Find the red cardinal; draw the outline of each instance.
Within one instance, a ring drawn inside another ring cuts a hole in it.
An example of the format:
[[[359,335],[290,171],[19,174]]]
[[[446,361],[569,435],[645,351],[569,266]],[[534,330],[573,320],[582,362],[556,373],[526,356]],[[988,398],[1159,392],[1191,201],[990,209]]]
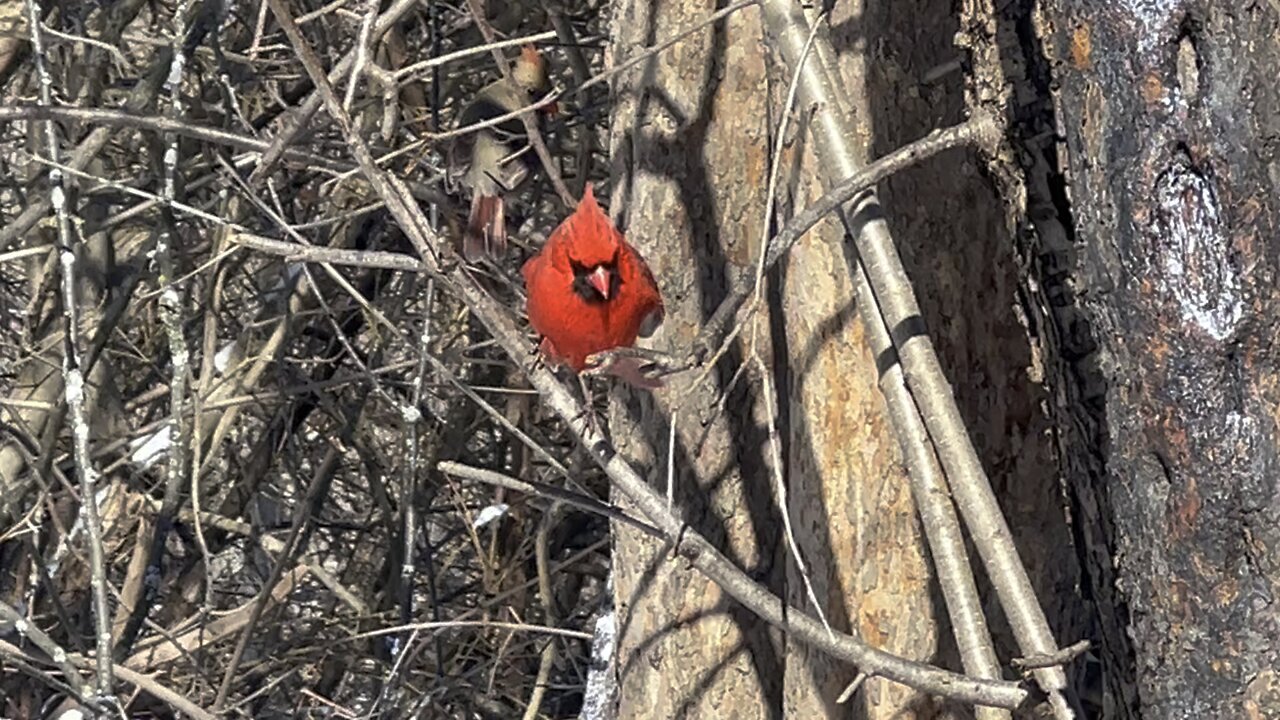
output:
[[[539,253],[527,261],[522,270],[528,295],[527,312],[532,327],[543,336],[542,351],[554,362],[562,362],[578,373],[585,368],[587,356],[609,349],[632,346],[639,335],[649,336],[663,320],[664,308],[660,292],[643,257],[623,237],[597,203],[589,183],[576,210],[557,227]],[[661,387],[661,382],[642,376],[636,361],[619,360],[606,371],[646,388]]]

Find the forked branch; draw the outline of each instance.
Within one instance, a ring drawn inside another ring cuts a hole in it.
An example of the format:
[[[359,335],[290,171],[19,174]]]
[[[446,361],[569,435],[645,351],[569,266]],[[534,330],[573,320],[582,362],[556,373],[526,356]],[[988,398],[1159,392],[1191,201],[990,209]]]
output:
[[[1050,654],[1058,649],[1046,617],[1037,599],[1006,522],[968,434],[928,334],[919,333],[906,338],[892,337],[909,393],[886,394],[886,401],[903,403],[889,412],[900,440],[906,441],[908,429],[896,423],[900,418],[915,417],[922,420],[947,476],[948,484],[1024,654]],[[913,290],[874,193],[868,192],[843,207],[840,216],[857,249],[855,284],[868,284],[860,290],[858,310],[866,325],[897,329],[918,321],[921,315]],[[833,95],[839,85],[820,62],[805,65],[800,91],[805,105],[816,108],[811,126],[815,153],[830,184],[859,172],[851,142],[859,134]],[[785,62],[793,66],[801,55],[810,26],[799,3],[792,0],[761,0],[764,22]],[[1048,696],[1057,720],[1075,716],[1065,697],[1066,677],[1059,666],[1035,671],[1036,680]],[[829,47],[819,48],[818,56],[835,56]],[[827,38],[819,36],[819,44],[828,44]]]
[[[686,527],[628,462],[617,454],[609,441],[594,428],[571,391],[544,366],[535,361],[531,345],[505,309],[467,272],[450,246],[434,233],[418,205],[407,200],[407,190],[374,164],[368,148],[345,113],[314,52],[280,0],[267,1],[317,88],[319,97],[342,132],[368,180],[419,253],[429,273],[440,278],[444,286],[459,295],[513,361],[520,365],[548,405],[563,419],[576,440],[584,446],[620,491],[626,494],[687,560],[751,611],[799,639],[859,667],[861,671],[903,683],[930,693],[976,704],[1015,708],[1027,700],[1027,691],[1017,683],[975,679],[884,652],[844,633],[829,633],[819,622],[802,613],[787,611],[781,599],[754,581],[699,534]]]

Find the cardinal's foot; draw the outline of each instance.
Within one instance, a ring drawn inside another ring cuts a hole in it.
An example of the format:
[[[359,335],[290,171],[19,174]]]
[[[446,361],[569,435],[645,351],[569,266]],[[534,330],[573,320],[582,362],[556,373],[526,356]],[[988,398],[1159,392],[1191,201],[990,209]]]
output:
[[[597,435],[603,435],[603,431],[601,426],[594,406],[593,397],[588,384],[588,378],[582,374],[578,374],[574,376],[577,378],[583,399],[583,411],[573,420],[577,420],[585,416],[587,422],[590,429]]]
[[[686,360],[655,350],[630,347],[632,348],[616,348],[591,355],[587,359],[587,368],[583,373],[595,375],[614,375],[635,386],[651,390],[664,387],[663,377],[689,369],[690,365]]]

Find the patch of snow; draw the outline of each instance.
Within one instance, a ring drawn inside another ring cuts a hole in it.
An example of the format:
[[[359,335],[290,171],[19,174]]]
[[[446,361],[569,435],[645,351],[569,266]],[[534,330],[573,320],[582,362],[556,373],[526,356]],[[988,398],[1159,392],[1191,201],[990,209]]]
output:
[[[617,639],[617,624],[615,611],[611,609],[599,617],[594,628],[591,655],[583,701],[583,705],[579,720],[614,720],[618,689],[614,672],[613,661]]]
[[[1177,8],[1182,4],[1181,0],[1116,0],[1115,7],[1126,12],[1136,23],[1136,36],[1140,50],[1147,51],[1164,41],[1160,31],[1171,19],[1178,16]]]
[[[509,506],[504,503],[497,503],[484,508],[476,517],[473,523],[473,528],[478,529],[504,516],[509,511]]]
[[[167,454],[170,444],[170,425],[167,423],[150,434],[137,439],[131,442],[132,451],[130,457],[131,461],[145,469],[150,467]]]

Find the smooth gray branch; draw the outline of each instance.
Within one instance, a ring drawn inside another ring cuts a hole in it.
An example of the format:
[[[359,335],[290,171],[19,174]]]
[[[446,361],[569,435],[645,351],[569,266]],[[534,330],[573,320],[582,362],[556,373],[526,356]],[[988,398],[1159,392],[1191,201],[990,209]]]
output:
[[[843,208],[840,216],[857,249],[857,262],[865,272],[875,304],[858,303],[867,325],[882,323],[891,330],[907,385],[918,409],[904,407],[891,418],[913,413],[923,419],[955,498],[1021,648],[1027,653],[1049,653],[1057,650],[1054,637],[1022,563],[1010,531],[973,446],[928,334],[920,333],[897,338],[898,331],[920,321],[920,309],[874,192],[868,191]],[[815,108],[811,126],[814,149],[829,183],[855,175],[859,170],[852,141],[860,135],[836,98],[839,84],[822,63],[806,64],[802,77],[802,96],[807,106]],[[800,56],[810,26],[799,3],[792,0],[761,0],[765,23],[786,64],[794,66]],[[1035,677],[1048,696],[1057,720],[1075,717],[1063,694],[1068,684],[1060,667],[1037,670]],[[835,56],[825,37],[819,37],[819,56]]]

